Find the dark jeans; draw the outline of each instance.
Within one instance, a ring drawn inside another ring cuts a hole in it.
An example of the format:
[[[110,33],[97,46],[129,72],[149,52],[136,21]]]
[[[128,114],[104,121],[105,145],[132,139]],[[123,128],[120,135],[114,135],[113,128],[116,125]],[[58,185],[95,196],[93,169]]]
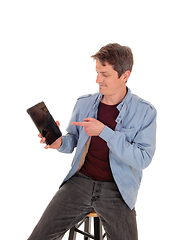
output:
[[[80,173],[77,173],[61,187],[52,199],[34,230],[28,240],[47,240],[62,239],[66,231],[73,227],[77,223],[82,220],[85,216],[94,210],[96,211],[100,218],[107,235],[108,240],[138,240],[137,232],[136,215],[135,209],[131,210],[126,204],[122,198],[116,185],[114,182],[106,182],[96,181],[89,178]]]

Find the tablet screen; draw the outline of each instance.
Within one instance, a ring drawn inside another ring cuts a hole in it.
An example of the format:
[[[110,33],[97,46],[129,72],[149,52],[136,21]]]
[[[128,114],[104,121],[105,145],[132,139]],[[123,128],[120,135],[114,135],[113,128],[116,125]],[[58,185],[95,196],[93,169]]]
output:
[[[48,110],[44,102],[41,102],[36,105],[26,110],[32,119],[34,123],[38,129],[42,136],[46,138],[46,142],[49,146],[50,145],[59,138],[62,134],[60,130],[54,120],[52,116]]]

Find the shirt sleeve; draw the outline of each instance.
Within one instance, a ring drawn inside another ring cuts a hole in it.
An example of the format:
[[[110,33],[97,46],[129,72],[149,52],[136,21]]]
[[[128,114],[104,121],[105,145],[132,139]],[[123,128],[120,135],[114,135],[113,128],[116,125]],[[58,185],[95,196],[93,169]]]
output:
[[[72,153],[77,144],[78,138],[74,135],[68,133],[67,135],[63,136],[62,137],[62,143],[59,149],[57,149],[59,152],[64,153]]]
[[[125,163],[138,170],[141,170],[147,167],[151,163],[153,155],[154,155],[156,146],[156,112],[155,108],[149,107],[141,127],[139,131],[135,133],[135,129],[122,129],[122,131],[114,131],[106,126],[101,133],[100,137],[106,141],[109,148],[115,156]]]
[[[59,152],[64,153],[72,153],[74,149],[77,145],[77,144],[79,137],[79,132],[77,127],[72,125],[71,126],[71,122],[75,122],[78,121],[79,114],[78,101],[77,101],[73,110],[72,115],[67,128],[66,130],[68,133],[66,135],[62,136],[62,143],[59,149],[57,149]]]

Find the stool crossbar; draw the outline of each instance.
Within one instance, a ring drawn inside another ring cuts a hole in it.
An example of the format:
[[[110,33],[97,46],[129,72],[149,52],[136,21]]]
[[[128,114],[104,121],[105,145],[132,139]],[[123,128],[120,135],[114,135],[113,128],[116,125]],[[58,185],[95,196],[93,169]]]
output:
[[[106,233],[102,235],[102,224],[96,212],[94,210],[93,212],[87,215],[81,222],[77,224],[73,227],[70,229],[69,236],[68,240],[76,240],[76,234],[79,233],[83,235],[84,235],[84,240],[88,240],[92,239],[97,240],[101,240],[105,238],[106,234]],[[95,218],[94,219],[94,235],[91,234],[91,217]],[[80,230],[79,228],[84,222],[84,231]]]

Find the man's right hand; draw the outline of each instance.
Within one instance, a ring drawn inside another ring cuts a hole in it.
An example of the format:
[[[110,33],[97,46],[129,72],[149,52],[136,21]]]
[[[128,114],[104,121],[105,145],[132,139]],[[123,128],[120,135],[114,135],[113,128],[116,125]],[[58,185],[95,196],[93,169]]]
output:
[[[59,138],[54,142],[50,145],[47,145],[43,148],[47,149],[51,148],[52,149],[59,149],[62,143],[62,136]],[[40,137],[41,138],[40,143],[42,144],[46,144],[46,139],[44,136],[43,138],[40,132],[38,135],[38,137]],[[59,121],[56,121],[57,126],[60,127],[60,125]]]

